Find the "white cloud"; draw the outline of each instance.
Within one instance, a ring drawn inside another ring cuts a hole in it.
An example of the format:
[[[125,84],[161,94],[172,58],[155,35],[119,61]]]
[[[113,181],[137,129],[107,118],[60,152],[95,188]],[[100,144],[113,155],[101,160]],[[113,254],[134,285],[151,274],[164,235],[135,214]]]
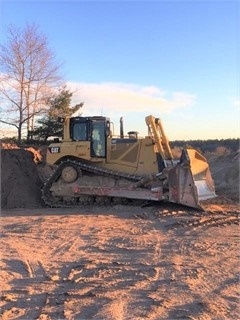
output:
[[[239,108],[240,108],[240,98],[237,98],[233,100],[233,106]]]
[[[17,129],[16,129],[13,127],[1,124],[0,127],[0,139],[3,139],[7,137],[12,137],[17,136]]]
[[[181,108],[188,107],[194,104],[195,96],[191,94],[182,92],[174,92],[170,95],[163,91],[162,89],[155,86],[142,86],[134,84],[112,83],[81,83],[69,82],[68,85],[73,92],[74,90],[74,95],[73,100],[78,101],[84,101],[84,107],[82,111],[91,113],[100,114],[102,111],[108,114],[125,112],[143,112],[155,114],[168,113],[177,108]]]

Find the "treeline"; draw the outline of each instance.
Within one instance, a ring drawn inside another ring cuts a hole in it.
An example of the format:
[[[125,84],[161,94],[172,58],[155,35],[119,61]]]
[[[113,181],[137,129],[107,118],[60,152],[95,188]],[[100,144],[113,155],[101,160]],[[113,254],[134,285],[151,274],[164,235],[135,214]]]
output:
[[[240,148],[240,139],[212,139],[207,140],[183,140],[169,141],[171,149],[178,148],[182,149],[183,148],[193,148],[201,152],[202,153],[206,153],[208,152],[213,153],[220,149],[221,149],[223,153],[224,151],[237,152]],[[23,140],[22,146],[37,146],[49,144],[53,141],[31,140],[29,141]],[[11,138],[7,138],[1,139],[1,143],[18,144],[16,136]]]
[[[185,148],[188,147],[196,149],[203,153],[210,152],[215,152],[217,149],[222,148],[233,152],[237,152],[240,148],[240,140],[238,139],[211,139],[207,140],[181,140],[171,141],[170,144],[171,148],[177,147],[181,148]]]

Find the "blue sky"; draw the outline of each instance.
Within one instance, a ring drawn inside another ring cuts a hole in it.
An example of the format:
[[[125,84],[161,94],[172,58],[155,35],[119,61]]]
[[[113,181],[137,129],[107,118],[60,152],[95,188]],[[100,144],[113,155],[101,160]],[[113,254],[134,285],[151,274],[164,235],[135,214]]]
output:
[[[191,139],[212,139],[239,138],[240,64],[240,1],[232,1],[107,1],[20,1],[2,0],[0,7],[0,39],[4,40],[9,23],[23,28],[27,23],[36,23],[49,40],[49,46],[55,53],[59,61],[64,61],[63,70],[66,82],[74,92],[73,102],[84,101],[83,115],[95,115],[99,114],[109,116],[115,123],[116,130],[118,130],[119,118],[123,116],[126,131],[137,130],[142,135],[147,135],[145,116],[150,114],[161,118],[167,135],[170,140]]]

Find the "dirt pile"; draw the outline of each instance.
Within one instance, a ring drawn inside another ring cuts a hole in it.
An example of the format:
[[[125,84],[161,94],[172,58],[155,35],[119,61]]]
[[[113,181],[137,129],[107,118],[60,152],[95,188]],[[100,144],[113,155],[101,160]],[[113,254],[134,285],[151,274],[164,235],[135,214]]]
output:
[[[234,201],[239,202],[239,185],[240,181],[239,179],[240,159],[240,155],[239,151],[235,153],[225,154],[216,155],[218,154],[212,154],[207,157],[211,172],[215,184],[216,192],[219,195],[224,196]]]
[[[25,150],[21,149],[1,149],[1,208],[31,208],[36,207],[44,205],[41,200],[41,193],[42,183],[39,177],[36,165],[34,161],[34,154],[30,151]]]
[[[33,155],[33,161],[37,164],[42,162],[46,160],[46,156],[47,146],[43,146],[37,149],[32,147],[21,148],[28,151],[30,151]],[[4,143],[0,141],[0,149],[20,149],[16,144],[12,143]]]

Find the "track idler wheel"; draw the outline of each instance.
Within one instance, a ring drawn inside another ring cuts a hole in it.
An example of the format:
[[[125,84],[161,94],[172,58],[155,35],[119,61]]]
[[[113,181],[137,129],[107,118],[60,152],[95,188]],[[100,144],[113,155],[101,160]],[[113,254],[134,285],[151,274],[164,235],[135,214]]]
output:
[[[70,165],[67,165],[69,166],[64,167],[61,174],[61,178],[67,183],[71,183],[75,181],[78,177],[78,171],[77,169]]]

